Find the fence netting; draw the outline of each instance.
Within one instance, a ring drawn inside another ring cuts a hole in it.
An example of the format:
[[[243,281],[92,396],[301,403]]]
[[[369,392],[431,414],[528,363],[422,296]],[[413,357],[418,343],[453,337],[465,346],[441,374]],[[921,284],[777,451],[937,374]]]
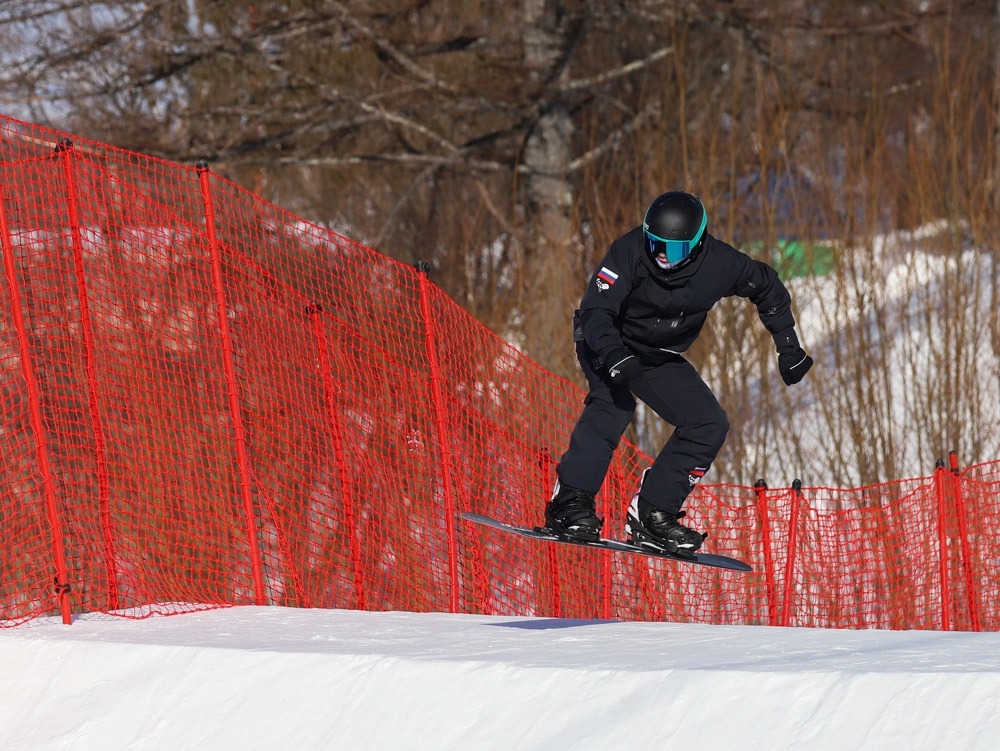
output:
[[[997,581],[1000,462],[968,468],[942,467],[929,477],[855,489],[705,485],[686,504],[695,526],[712,530],[706,549],[749,561],[754,573],[733,573],[668,561],[526,541],[462,521],[458,514],[472,510],[515,524],[539,524],[558,461],[585,395],[574,385],[550,374],[479,324],[434,285],[431,276],[273,206],[212,172],[209,165],[178,165],[0,117],[0,244],[5,264],[0,299],[0,626],[14,626],[41,616],[99,611],[134,617],[244,604],[857,628],[997,629],[1000,625]],[[598,500],[608,530],[621,530],[628,501],[649,458],[623,443]]]

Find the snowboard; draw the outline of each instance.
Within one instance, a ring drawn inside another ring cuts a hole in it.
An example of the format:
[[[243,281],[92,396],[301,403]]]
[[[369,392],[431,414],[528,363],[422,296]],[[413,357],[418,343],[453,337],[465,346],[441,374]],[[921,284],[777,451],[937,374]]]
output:
[[[491,527],[526,538],[590,548],[642,555],[678,561],[685,563],[735,571],[746,572],[753,571],[752,567],[740,560],[720,555],[705,553],[696,553],[691,556],[677,555],[649,548],[638,546],[623,541],[602,538],[595,542],[577,540],[558,535],[543,527],[528,528],[508,524],[478,513],[461,513],[460,517],[468,521]]]

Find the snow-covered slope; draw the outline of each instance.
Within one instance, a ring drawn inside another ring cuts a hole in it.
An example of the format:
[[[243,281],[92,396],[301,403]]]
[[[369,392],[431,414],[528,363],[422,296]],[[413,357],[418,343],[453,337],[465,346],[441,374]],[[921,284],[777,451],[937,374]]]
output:
[[[98,615],[81,616],[71,627],[48,619],[0,632],[0,749],[72,749],[615,749],[691,748],[712,749],[991,749],[1000,747],[1000,642],[998,634],[809,630],[435,614],[391,613],[247,607],[133,621]]]

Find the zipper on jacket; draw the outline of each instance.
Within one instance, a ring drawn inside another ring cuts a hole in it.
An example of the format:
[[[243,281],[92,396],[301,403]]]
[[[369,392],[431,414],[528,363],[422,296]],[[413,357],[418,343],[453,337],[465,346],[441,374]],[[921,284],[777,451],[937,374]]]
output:
[[[679,315],[670,321],[670,329],[677,329],[685,315],[687,305],[689,301],[689,297],[685,294],[682,298],[681,309]]]

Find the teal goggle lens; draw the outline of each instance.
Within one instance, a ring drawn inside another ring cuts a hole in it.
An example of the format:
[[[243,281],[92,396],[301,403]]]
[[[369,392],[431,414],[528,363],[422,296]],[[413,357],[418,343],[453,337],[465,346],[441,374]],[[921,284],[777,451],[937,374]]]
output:
[[[674,240],[662,238],[647,233],[646,236],[650,255],[654,257],[662,253],[666,258],[669,263],[675,263],[687,258],[690,254],[692,249],[698,242],[690,240]]]

